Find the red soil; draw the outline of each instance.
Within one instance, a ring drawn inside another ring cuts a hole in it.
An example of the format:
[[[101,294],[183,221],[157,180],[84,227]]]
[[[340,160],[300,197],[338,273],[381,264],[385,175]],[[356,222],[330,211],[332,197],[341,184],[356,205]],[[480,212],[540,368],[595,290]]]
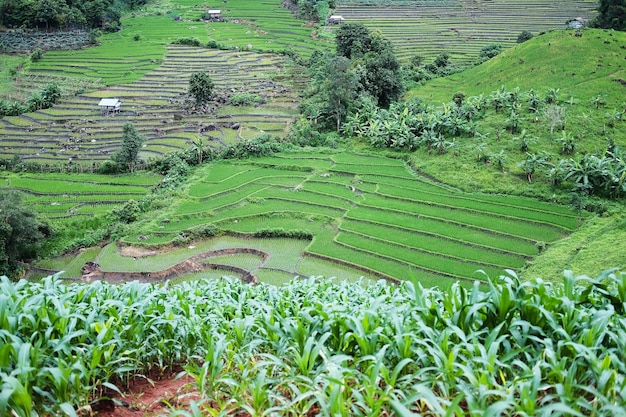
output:
[[[166,414],[167,409],[188,410],[190,401],[199,399],[198,395],[194,392],[193,379],[187,375],[177,379],[175,374],[156,380],[144,378],[136,378],[132,380],[127,388],[122,390],[124,395],[115,394],[111,396],[114,401],[106,400],[92,402],[92,412],[99,417],[152,417]]]

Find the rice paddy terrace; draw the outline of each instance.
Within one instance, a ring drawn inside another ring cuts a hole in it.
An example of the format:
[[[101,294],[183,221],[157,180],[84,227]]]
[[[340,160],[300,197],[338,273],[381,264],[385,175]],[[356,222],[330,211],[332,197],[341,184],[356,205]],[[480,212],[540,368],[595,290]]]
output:
[[[418,54],[431,59],[444,51],[450,54],[455,62],[464,62],[476,60],[482,47],[488,44],[499,43],[505,45],[515,44],[518,35],[523,31],[529,31],[536,35],[541,32],[557,29],[565,29],[567,21],[579,17],[586,19],[591,18],[597,5],[596,0],[575,0],[546,2],[541,0],[525,0],[521,1],[501,0],[393,0],[373,1],[363,0],[338,0],[335,13],[343,16],[347,22],[356,22],[363,23],[371,29],[380,30],[383,35],[394,43],[398,57],[404,60]]]
[[[128,176],[117,176],[90,174],[63,174],[57,173],[37,174],[0,172],[0,185],[7,186],[20,191],[24,194],[24,202],[41,217],[48,220],[65,222],[81,217],[91,217],[108,213],[113,206],[123,204],[132,199],[139,200],[151,192],[152,187],[161,180],[161,176],[148,174]]]
[[[55,267],[69,271],[67,276],[80,276],[79,268],[85,261],[94,261],[111,277],[125,273],[146,279],[170,278],[194,271],[192,277],[220,275],[251,276],[265,282],[279,283],[288,281],[294,276],[324,275],[351,278],[406,280],[445,287],[458,280],[485,280],[481,270],[491,276],[498,276],[506,269],[519,270],[546,246],[577,228],[576,212],[568,208],[520,197],[474,194],[466,194],[415,175],[401,160],[349,153],[296,153],[239,162],[216,163],[200,168],[181,199],[164,213],[136,226],[134,232],[118,243],[94,249],[69,265]],[[220,233],[212,238],[195,240],[203,230],[216,228]],[[275,237],[275,230],[298,238]]]
[[[88,165],[101,163],[119,148],[122,140],[122,126],[131,121],[146,139],[140,157],[144,159],[161,156],[170,151],[190,146],[193,141],[199,139],[215,148],[265,132],[282,135],[288,123],[297,112],[296,96],[291,87],[277,80],[284,71],[282,59],[276,55],[239,51],[226,51],[171,45],[161,65],[135,82],[117,85],[64,98],[52,108],[16,116],[0,119],[0,157],[9,158],[17,154],[24,160],[50,164],[73,163]],[[201,113],[189,110],[183,102],[191,73],[200,71],[208,72],[215,84],[216,92],[224,98],[238,93],[256,94],[265,102],[255,107],[243,106],[214,105],[209,113]],[[98,105],[101,98],[114,98],[122,100],[122,112],[114,115],[102,115]],[[61,66],[72,62],[72,57],[60,55],[54,59]],[[106,58],[83,65],[105,67]]]

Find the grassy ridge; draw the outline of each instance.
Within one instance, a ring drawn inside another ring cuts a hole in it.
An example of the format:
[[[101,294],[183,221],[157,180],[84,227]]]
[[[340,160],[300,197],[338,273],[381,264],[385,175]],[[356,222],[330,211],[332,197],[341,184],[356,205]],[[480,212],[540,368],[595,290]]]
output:
[[[584,29],[580,37],[576,36],[576,31],[570,30],[549,32],[506,50],[495,58],[475,67],[451,76],[430,81],[411,92],[410,96],[422,96],[437,103],[450,101],[455,92],[462,91],[468,96],[487,95],[504,85],[509,91],[518,86],[521,91],[533,90],[542,93],[549,88],[559,88],[561,98],[566,104],[573,97],[572,104],[587,105],[594,96],[600,94],[604,95],[606,105],[619,105],[623,100],[623,87],[618,80],[626,78],[623,62],[623,51],[621,47],[626,41],[626,33],[597,29]]]

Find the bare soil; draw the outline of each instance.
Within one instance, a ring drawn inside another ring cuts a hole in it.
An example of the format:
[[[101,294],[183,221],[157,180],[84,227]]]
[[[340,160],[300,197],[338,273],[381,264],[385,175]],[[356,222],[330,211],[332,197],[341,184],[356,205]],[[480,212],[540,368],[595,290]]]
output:
[[[193,385],[193,379],[186,375],[177,379],[175,373],[156,380],[138,377],[132,380],[127,388],[123,390],[123,395],[116,393],[111,396],[111,400],[94,401],[91,406],[92,415],[100,417],[148,417],[164,415],[170,409],[183,410],[189,410],[190,401],[199,400],[199,396]]]

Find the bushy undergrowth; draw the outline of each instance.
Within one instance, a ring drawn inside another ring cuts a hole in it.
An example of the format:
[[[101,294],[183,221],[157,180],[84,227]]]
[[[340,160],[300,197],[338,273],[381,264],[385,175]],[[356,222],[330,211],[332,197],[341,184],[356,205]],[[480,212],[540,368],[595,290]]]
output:
[[[37,110],[49,108],[53,106],[61,96],[61,90],[57,84],[49,83],[37,92],[33,92],[24,104],[16,101],[11,102],[0,99],[0,117],[7,116],[17,116],[27,112],[32,112]]]
[[[267,228],[258,230],[254,234],[254,236],[260,238],[280,238],[278,237],[287,238],[300,239],[305,240],[309,240],[313,238],[313,236],[310,232],[302,230],[286,230],[283,228]]]
[[[578,415],[609,416],[624,415],[626,376],[626,273],[607,271],[595,279],[566,274],[563,285],[550,285],[538,279],[523,283],[513,276],[503,276],[482,287],[453,286],[449,291],[416,287],[409,283],[396,287],[381,282],[369,287],[320,279],[296,280],[282,287],[263,285],[252,286],[232,280],[196,281],[175,286],[132,283],[112,285],[101,282],[66,285],[52,276],[37,283],[0,278],[0,374],[2,378],[0,413],[18,415],[72,413],[102,393],[102,389],[121,389],[131,376],[182,365],[195,380],[199,398],[189,415],[238,414],[306,415],[313,410],[320,415],[378,416],[392,414],[409,416],[411,411],[428,415]]]

